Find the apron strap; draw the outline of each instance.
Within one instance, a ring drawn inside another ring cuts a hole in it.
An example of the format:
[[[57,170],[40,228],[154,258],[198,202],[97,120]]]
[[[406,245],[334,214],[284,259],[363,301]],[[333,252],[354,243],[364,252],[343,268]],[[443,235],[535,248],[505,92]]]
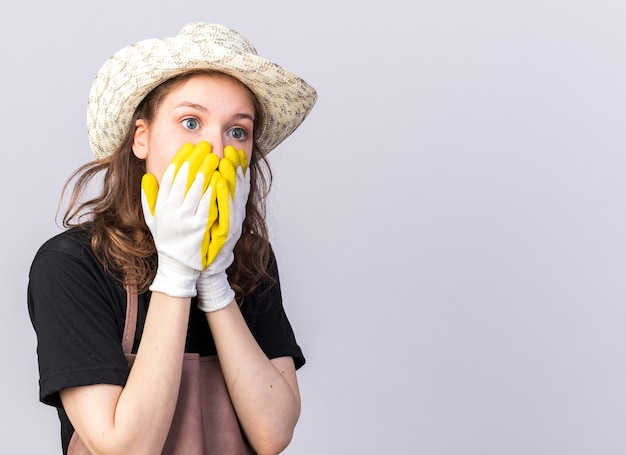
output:
[[[128,282],[126,286],[127,296],[127,302],[125,323],[122,341],[122,345],[124,354],[131,354],[134,342],[137,320],[137,312],[138,298],[135,285]]]

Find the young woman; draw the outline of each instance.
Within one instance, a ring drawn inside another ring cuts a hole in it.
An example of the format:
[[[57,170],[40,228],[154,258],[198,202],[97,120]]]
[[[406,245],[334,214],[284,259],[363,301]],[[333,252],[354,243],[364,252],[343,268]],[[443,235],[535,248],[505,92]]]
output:
[[[295,74],[256,55],[253,45],[237,32],[215,24],[190,23],[174,38],[146,40],[120,50],[103,65],[93,84],[88,103],[88,134],[96,160],[80,168],[70,180],[75,183],[63,223],[68,229],[46,242],[36,254],[30,272],[28,307],[38,340],[41,402],[58,407],[64,453],[121,454],[192,453],[235,453],[230,442],[220,440],[239,432],[241,453],[280,453],[290,442],[301,408],[296,372],[305,362],[282,305],[276,261],[269,244],[263,202],[272,179],[264,157],[299,126],[315,103],[316,91]],[[213,410],[217,405],[203,403],[218,395],[222,383],[227,405],[233,412],[234,424]],[[208,374],[202,365],[189,376],[186,361],[218,358],[220,362]],[[102,189],[94,198],[82,197],[99,175]],[[132,356],[121,345],[131,331]],[[196,414],[188,409],[203,402]],[[128,316],[136,313],[136,325]]]

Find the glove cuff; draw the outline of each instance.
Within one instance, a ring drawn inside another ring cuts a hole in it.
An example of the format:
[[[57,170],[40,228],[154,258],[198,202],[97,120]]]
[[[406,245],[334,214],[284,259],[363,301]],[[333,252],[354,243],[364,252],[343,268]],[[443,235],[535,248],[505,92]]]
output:
[[[154,292],[161,292],[170,296],[184,298],[197,296],[196,285],[200,272],[182,264],[178,261],[162,254],[158,258],[158,266],[156,275],[149,289]]]
[[[204,272],[200,276],[197,283],[198,297],[198,308],[204,312],[211,312],[219,310],[229,305],[235,299],[235,294],[229,284],[227,276],[225,272],[213,275]]]

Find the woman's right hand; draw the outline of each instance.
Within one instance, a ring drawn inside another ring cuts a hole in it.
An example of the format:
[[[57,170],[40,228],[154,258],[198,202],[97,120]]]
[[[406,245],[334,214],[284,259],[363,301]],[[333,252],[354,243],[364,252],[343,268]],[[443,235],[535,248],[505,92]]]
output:
[[[201,271],[205,268],[209,250],[210,229],[218,215],[215,189],[222,178],[217,168],[219,163],[219,158],[211,152],[211,146],[206,142],[201,142],[195,146],[187,143],[181,147],[165,172],[159,185],[155,176],[151,174],[145,174],[142,180],[142,206],[145,220],[153,236],[158,256],[157,274],[149,289],[175,297],[192,297],[196,295],[196,283]]]

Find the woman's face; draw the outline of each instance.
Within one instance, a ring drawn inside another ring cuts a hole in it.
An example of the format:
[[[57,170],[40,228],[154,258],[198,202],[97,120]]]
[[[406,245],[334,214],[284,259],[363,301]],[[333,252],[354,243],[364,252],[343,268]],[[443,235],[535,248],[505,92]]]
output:
[[[253,134],[255,110],[252,95],[247,88],[237,81],[227,76],[218,74],[202,75],[193,76],[168,93],[160,103],[153,119],[150,123],[143,119],[137,120],[133,144],[133,152],[138,158],[146,160],[146,172],[154,174],[159,181],[179,148],[186,143],[196,144],[202,141],[206,141],[211,144],[213,153],[222,158],[224,146],[231,145],[237,149],[244,150],[250,160],[253,144]]]

